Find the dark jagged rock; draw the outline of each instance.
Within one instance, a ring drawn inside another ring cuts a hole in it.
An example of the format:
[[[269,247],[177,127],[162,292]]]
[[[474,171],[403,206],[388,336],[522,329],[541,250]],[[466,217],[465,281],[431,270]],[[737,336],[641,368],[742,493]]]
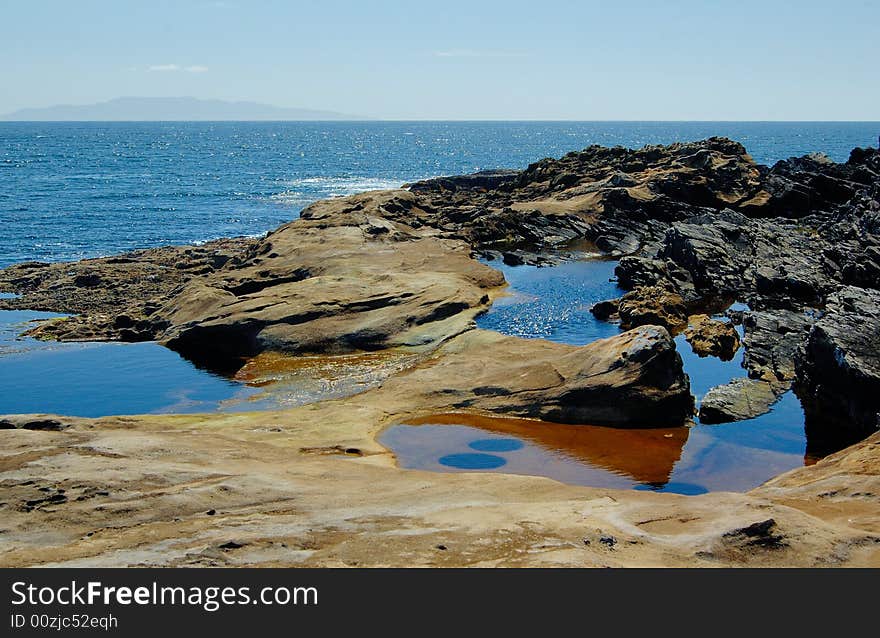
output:
[[[722,538],[725,543],[749,550],[756,548],[771,550],[778,550],[790,547],[784,536],[780,531],[775,520],[771,518],[750,524],[744,527],[731,530],[723,534]]]
[[[748,311],[743,314],[744,342],[745,350],[743,364],[749,372],[749,376],[775,384],[789,385],[795,379],[795,355],[807,338],[811,326],[814,320],[814,315],[790,310],[771,310],[769,311]]]
[[[827,313],[812,326],[807,343],[797,359],[799,393],[804,404],[809,427],[828,427],[863,434],[871,433],[880,426],[880,291],[846,286],[828,299]]]
[[[699,300],[700,296],[696,291],[690,272],[679,266],[673,260],[663,260],[632,256],[626,256],[621,259],[615,269],[615,273],[619,285],[626,290],[632,290],[638,287],[659,285],[674,289],[689,303]]]
[[[71,426],[58,418],[50,417],[42,417],[38,415],[8,415],[0,418],[0,430],[22,429],[26,430],[43,431],[61,431]]]
[[[413,192],[420,193],[437,192],[441,193],[448,192],[481,190],[482,191],[494,190],[516,180],[521,175],[521,171],[515,170],[495,169],[497,170],[487,170],[465,175],[432,178],[411,184],[404,185],[404,188],[408,188]]]
[[[762,212],[766,215],[789,217],[801,217],[818,210],[831,210],[836,206],[848,202],[860,189],[873,183],[880,177],[880,162],[874,149],[855,149],[846,163],[836,164],[823,155],[817,154],[777,162],[767,173],[763,183],[770,199]]]
[[[654,240],[659,242],[669,224],[695,214],[747,203],[761,192],[760,171],[740,144],[723,138],[713,138],[700,142],[647,147],[636,150],[595,146],[557,158],[538,161],[514,177],[506,172],[498,176],[479,174],[454,179],[442,178],[412,184],[409,189],[420,196],[435,215],[428,223],[481,249],[504,247],[530,250],[554,248],[573,234],[593,240],[600,249],[610,254],[629,254]]]
[[[799,376],[807,375],[808,365],[795,369],[795,357],[811,337],[808,351],[818,358],[823,349],[829,350],[822,326],[836,326],[842,311],[839,303],[830,303],[845,285],[875,290],[880,286],[880,153],[873,149],[856,149],[847,164],[836,164],[818,156],[788,160],[761,171],[764,191],[752,201],[714,212],[702,212],[670,224],[656,248],[622,259],[616,273],[623,288],[659,287],[678,293],[691,309],[707,308],[720,299],[741,299],[753,309],[737,315],[745,330],[745,364],[751,378],[768,382],[775,395],[786,389]],[[851,421],[872,424],[873,408],[862,405],[868,396],[855,384],[838,383],[827,392],[816,392],[817,383],[806,382],[810,397],[803,400]],[[862,399],[852,404],[844,396],[861,393]],[[821,423],[808,413],[808,422]],[[672,309],[678,308],[678,301],[673,297]],[[809,330],[819,320],[820,327]]]

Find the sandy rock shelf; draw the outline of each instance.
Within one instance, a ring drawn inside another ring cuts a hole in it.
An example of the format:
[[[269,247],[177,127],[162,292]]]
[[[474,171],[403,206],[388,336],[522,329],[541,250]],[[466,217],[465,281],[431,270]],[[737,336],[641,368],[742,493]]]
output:
[[[434,565],[455,566],[880,566],[880,479],[876,462],[880,435],[814,465],[790,472],[747,494],[719,493],[691,496],[573,487],[540,478],[494,474],[439,474],[398,469],[393,456],[374,441],[382,427],[419,412],[400,387],[392,396],[383,387],[352,399],[315,404],[280,413],[79,419],[60,418],[65,430],[5,429],[0,462],[3,520],[0,548],[1,565],[133,566],[137,565],[384,566]]]

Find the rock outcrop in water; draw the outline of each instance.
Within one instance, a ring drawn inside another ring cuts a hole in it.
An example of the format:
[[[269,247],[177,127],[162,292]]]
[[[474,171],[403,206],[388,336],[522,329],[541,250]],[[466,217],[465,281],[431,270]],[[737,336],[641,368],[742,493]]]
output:
[[[299,353],[337,353],[405,346],[432,347],[470,327],[472,319],[489,306],[490,292],[505,284],[502,274],[470,258],[470,248],[462,241],[440,238],[386,218],[384,210],[415,205],[415,198],[407,192],[373,193],[315,204],[302,212],[301,219],[280,228],[253,246],[240,265],[190,282],[153,316],[164,328],[157,334],[168,346],[196,360],[200,357],[231,358],[249,356],[265,350]]]
[[[880,153],[873,149],[855,149],[845,165],[814,156],[780,162],[771,168],[759,167],[761,190],[754,197],[710,210],[691,209],[692,213],[667,224],[658,242],[650,243],[658,235],[656,227],[642,233],[645,248],[621,261],[616,271],[621,285],[632,290],[616,304],[622,304],[628,298],[647,298],[657,307],[653,313],[661,319],[683,316],[683,309],[712,308],[736,298],[750,307],[738,317],[744,328],[745,365],[751,378],[765,382],[777,396],[796,383],[804,397],[808,423],[825,423],[820,429],[838,428],[863,435],[876,429],[880,399],[871,397],[872,363],[863,355],[876,340],[876,322],[868,318],[876,307],[875,291],[880,285],[877,263],[880,246]],[[710,395],[711,401],[721,396],[734,400],[732,392],[755,389],[746,383]],[[829,340],[822,326],[842,326],[842,330]],[[752,410],[728,410],[728,417],[743,414],[744,419]],[[737,400],[742,406],[750,401],[746,395]],[[705,412],[710,415],[718,411],[710,404]],[[846,332],[847,344],[835,342]],[[673,300],[668,303],[656,303],[657,298]]]
[[[472,259],[477,255],[512,263],[547,263],[576,254],[585,240],[606,253],[622,256],[616,274],[628,295],[593,308],[598,315],[619,320],[624,328],[657,324],[681,331],[695,313],[713,314],[738,299],[749,307],[735,317],[744,326],[744,363],[751,378],[765,382],[776,397],[794,384],[805,395],[810,423],[831,423],[845,418],[849,428],[866,434],[876,428],[878,407],[868,351],[875,338],[875,322],[846,319],[874,313],[880,272],[880,152],[856,148],[847,163],[838,164],[819,156],[790,159],[769,167],[755,164],[740,144],[722,138],[632,150],[594,146],[556,159],[541,160],[522,171],[498,171],[421,181],[404,190],[378,192],[315,203],[300,218],[259,241],[243,240],[230,255],[206,246],[196,260],[183,249],[157,249],[161,268],[151,273],[131,271],[156,261],[155,257],[134,258],[138,267],[112,259],[65,266],[19,266],[0,272],[0,287],[23,294],[20,299],[0,300],[3,307],[29,307],[86,313],[35,331],[59,338],[159,339],[197,361],[232,360],[266,349],[309,352],[406,347],[432,349],[471,326],[471,319],[488,306],[501,277]],[[837,324],[846,326],[846,336],[833,331]],[[853,383],[832,383],[839,376]],[[729,354],[730,344],[716,350]]]
[[[19,292],[19,298],[0,299],[0,309],[22,309],[76,314],[68,320],[45,323],[33,332],[34,336],[62,340],[103,340],[142,341],[157,338],[157,325],[151,316],[190,279],[203,277],[220,269],[237,267],[257,240],[243,238],[212,241],[198,246],[175,246],[134,251],[113,257],[90,259],[69,263],[24,262],[0,271],[0,290]]]
[[[702,423],[707,424],[723,423],[754,418],[768,412],[777,399],[779,394],[769,382],[747,378],[736,378],[726,384],[712,388],[704,397],[700,405],[699,416]]]
[[[707,315],[699,314],[690,317],[690,323],[685,332],[685,337],[695,352],[700,356],[715,356],[724,361],[731,360],[741,345],[739,335],[731,323],[714,320]]]
[[[847,286],[830,296],[824,314],[810,329],[806,344],[798,354],[796,361],[798,370],[799,394],[803,401],[807,418],[806,427],[820,441],[829,424],[845,432],[848,439],[857,440],[865,429],[880,427],[880,418],[877,408],[880,395],[880,290]]]
[[[158,340],[197,363],[221,371],[238,369],[248,357],[267,351],[295,354],[332,354],[401,348],[433,356],[438,347],[474,327],[473,318],[486,310],[505,282],[501,273],[473,259],[468,244],[413,221],[426,213],[417,197],[408,191],[387,191],[319,202],[303,211],[301,218],[246,246],[234,262],[179,281],[163,303],[135,301],[121,311],[112,307],[37,328],[36,335],[65,338],[90,337],[104,324],[109,338],[119,338],[120,316],[137,326],[141,338]],[[581,349],[524,339],[470,339],[442,352],[441,363],[411,374],[424,375],[424,384],[457,399],[451,405],[565,422],[625,426],[680,425],[692,418],[693,406],[688,380],[668,332],[652,325]],[[88,266],[108,282],[124,278],[122,264],[93,260]],[[47,279],[34,288],[37,295],[54,288]]]
[[[580,347],[504,336],[484,331],[472,331],[440,349],[436,363],[410,372],[406,383],[432,389],[433,393],[446,397],[455,409],[476,409],[487,412],[540,419],[557,423],[607,425],[622,427],[659,427],[680,425],[693,414],[693,399],[680,357],[668,332],[659,326],[646,326]]]

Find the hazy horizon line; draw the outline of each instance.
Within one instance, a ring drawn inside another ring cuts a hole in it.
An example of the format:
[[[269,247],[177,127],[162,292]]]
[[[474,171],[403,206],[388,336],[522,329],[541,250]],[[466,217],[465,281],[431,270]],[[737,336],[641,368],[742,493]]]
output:
[[[880,124],[880,120],[830,119],[582,119],[560,118],[387,118],[375,117],[328,119],[228,119],[212,120],[190,119],[130,119],[107,120],[85,119],[35,120],[4,119],[0,114],[0,123],[157,123],[161,122],[194,123],[216,123],[229,122],[252,123],[369,123],[428,122],[436,123],[451,122],[469,123],[474,122],[501,123],[505,122],[516,123],[528,122],[543,123],[717,123],[833,123]]]

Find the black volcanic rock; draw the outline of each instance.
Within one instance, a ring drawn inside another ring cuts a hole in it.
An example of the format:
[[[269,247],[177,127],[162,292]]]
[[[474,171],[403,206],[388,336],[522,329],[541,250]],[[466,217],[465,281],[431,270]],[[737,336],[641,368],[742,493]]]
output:
[[[497,170],[487,170],[465,175],[434,178],[403,186],[417,193],[426,193],[430,192],[437,193],[461,191],[493,190],[516,180],[520,175],[522,171],[499,169]]]
[[[800,395],[803,401],[809,424],[826,429],[829,425],[860,434],[868,434],[880,427],[880,291],[847,286],[828,299],[827,313],[813,325],[806,344],[796,360]]]

